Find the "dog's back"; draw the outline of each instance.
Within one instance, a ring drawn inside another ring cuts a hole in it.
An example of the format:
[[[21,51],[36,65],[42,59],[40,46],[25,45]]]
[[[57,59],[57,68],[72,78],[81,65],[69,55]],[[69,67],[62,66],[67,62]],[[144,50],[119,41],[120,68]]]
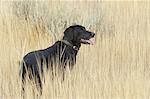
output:
[[[43,69],[44,67],[42,66],[46,66],[47,69],[50,68],[54,67],[58,65],[59,65],[59,68],[65,68],[64,66],[69,62],[70,64],[74,64],[76,59],[75,56],[76,58],[77,51],[74,50],[70,47],[66,47],[66,46],[63,42],[59,41],[58,40],[55,44],[50,47],[46,49],[35,51],[31,52],[24,56],[23,60],[20,67],[21,67],[20,71],[20,75],[23,81],[25,79],[25,75],[29,72],[28,74],[29,74],[34,77],[40,77],[40,75],[43,75]],[[43,65],[44,64],[46,65]]]
[[[39,71],[39,66],[42,70],[43,62],[44,61],[46,61],[47,66],[48,64],[49,59],[52,59],[52,57],[55,58],[57,53],[57,47],[59,46],[59,42],[56,42],[54,45],[46,49],[34,51],[29,53],[24,56],[22,61],[21,64],[20,68],[21,66],[20,73],[21,71],[20,75],[25,75],[24,72],[25,74],[27,70],[29,73],[29,69],[31,73],[32,71],[32,74],[38,75],[37,74]]]

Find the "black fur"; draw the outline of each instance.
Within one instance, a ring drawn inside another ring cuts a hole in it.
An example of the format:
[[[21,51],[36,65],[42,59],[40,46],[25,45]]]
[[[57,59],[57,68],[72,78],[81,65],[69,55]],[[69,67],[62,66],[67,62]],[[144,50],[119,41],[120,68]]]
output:
[[[64,33],[63,41],[60,41],[55,42],[55,44],[45,49],[31,52],[24,56],[22,62],[21,68],[20,71],[20,75],[22,79],[23,85],[25,82],[25,80],[24,82],[27,72],[30,79],[36,78],[37,83],[42,89],[41,77],[43,74],[43,68],[45,68],[43,64],[44,63],[46,64],[46,68],[49,69],[53,69],[57,63],[58,68],[62,69],[63,71],[65,68],[66,64],[69,64],[70,68],[73,68],[73,66],[76,62],[76,58],[79,48],[80,50],[81,43],[85,44],[88,44],[84,42],[81,42],[81,39],[89,40],[90,38],[94,37],[95,34],[86,30],[85,27],[79,25],[75,25],[67,28],[64,32]],[[63,42],[64,41],[68,42],[67,43]]]

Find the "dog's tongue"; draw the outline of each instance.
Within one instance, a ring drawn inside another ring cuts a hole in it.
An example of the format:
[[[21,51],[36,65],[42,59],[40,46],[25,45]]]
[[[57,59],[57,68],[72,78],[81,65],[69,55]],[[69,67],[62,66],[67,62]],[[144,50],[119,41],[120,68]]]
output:
[[[91,39],[89,40],[82,39],[80,40],[84,43],[87,43],[93,45],[94,44],[92,40]]]

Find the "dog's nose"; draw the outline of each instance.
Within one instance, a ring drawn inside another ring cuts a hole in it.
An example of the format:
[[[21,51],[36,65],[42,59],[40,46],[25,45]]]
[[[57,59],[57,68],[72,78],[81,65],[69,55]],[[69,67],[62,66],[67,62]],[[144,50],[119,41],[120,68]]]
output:
[[[95,33],[90,34],[92,35],[93,38],[95,35]]]

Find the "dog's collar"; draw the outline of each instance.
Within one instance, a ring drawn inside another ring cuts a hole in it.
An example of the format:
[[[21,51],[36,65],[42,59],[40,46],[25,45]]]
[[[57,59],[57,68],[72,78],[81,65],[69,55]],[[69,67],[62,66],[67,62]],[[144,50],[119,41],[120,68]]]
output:
[[[69,42],[66,40],[62,40],[60,41],[71,47],[75,50],[79,50],[79,48],[78,47],[73,45]]]

